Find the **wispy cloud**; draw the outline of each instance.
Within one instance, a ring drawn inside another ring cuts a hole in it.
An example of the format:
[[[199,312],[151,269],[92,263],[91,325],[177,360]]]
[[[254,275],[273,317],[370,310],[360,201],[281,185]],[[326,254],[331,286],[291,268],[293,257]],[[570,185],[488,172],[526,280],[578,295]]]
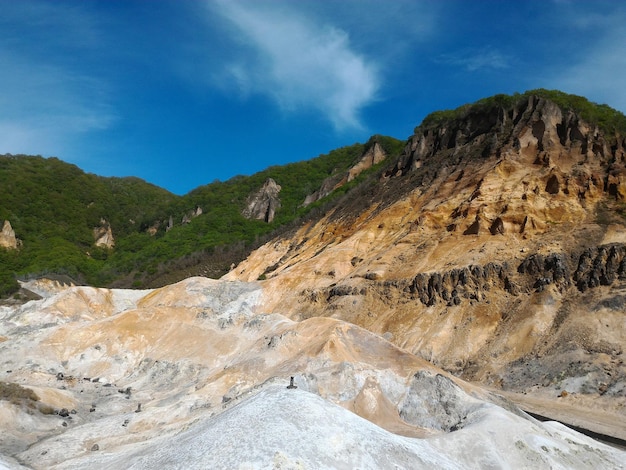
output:
[[[72,63],[72,51],[76,44],[84,44],[93,40],[93,31],[87,34],[85,26],[85,16],[83,12],[36,2],[26,2],[20,7],[14,4],[6,9],[6,14],[0,22],[0,66],[3,72],[0,76],[0,152],[23,153],[63,154],[77,134],[107,127],[115,117],[106,99],[106,85],[101,79],[78,70]],[[24,34],[24,27],[33,27],[34,35]]]
[[[375,64],[367,59],[352,48],[348,34],[344,31],[331,25],[320,24],[290,8],[289,3],[275,4],[256,2],[245,3],[226,1],[212,4],[219,13],[231,22],[244,47],[241,57],[233,61],[227,69],[230,78],[243,92],[264,94],[271,97],[285,110],[314,109],[320,112],[339,129],[361,127],[360,110],[374,100],[379,86],[379,74]]]
[[[466,49],[454,53],[441,55],[436,60],[436,62],[462,68],[469,72],[473,72],[484,69],[504,69],[509,67],[509,58],[497,50],[490,47],[487,47],[479,50],[473,49]]]

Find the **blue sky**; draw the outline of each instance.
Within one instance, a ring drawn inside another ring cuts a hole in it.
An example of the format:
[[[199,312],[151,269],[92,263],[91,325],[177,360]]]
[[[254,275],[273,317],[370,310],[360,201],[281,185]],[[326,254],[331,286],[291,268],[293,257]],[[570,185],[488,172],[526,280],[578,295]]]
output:
[[[217,179],[224,181],[238,174],[251,174],[273,165],[309,159],[339,147],[365,141],[375,133],[406,139],[429,112],[456,107],[496,93],[513,93],[541,87],[567,91],[626,112],[626,2],[619,1],[321,0],[264,1],[214,0],[68,1],[0,0],[0,153],[52,155],[102,176],[137,176],[180,195]]]

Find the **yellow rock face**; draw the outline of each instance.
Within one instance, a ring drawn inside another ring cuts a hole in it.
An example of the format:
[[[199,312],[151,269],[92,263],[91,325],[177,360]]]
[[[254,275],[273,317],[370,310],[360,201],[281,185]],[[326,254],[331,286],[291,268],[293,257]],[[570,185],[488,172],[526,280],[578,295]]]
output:
[[[467,379],[519,391],[567,386],[577,393],[603,397],[607,402],[624,404],[619,391],[626,385],[626,371],[621,356],[626,339],[626,323],[615,320],[625,308],[626,271],[619,271],[624,256],[625,226],[621,211],[623,150],[619,144],[611,150],[598,130],[563,112],[553,104],[540,101],[531,102],[517,123],[507,117],[493,125],[502,141],[488,147],[486,136],[466,137],[472,133],[461,126],[427,131],[410,139],[401,161],[379,183],[381,190],[354,213],[339,206],[318,221],[304,225],[289,239],[277,239],[260,248],[224,278],[251,281],[263,278],[263,306],[266,311],[279,311],[295,320],[323,316],[346,320],[388,338],[397,345]],[[467,284],[457,278],[472,273],[475,266],[480,268]],[[477,156],[478,148],[494,150]]]

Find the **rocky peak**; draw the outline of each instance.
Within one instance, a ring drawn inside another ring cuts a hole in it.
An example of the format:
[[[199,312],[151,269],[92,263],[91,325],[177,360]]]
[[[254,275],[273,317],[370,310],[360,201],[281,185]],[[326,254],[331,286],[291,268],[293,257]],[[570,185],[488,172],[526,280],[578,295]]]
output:
[[[529,94],[516,97],[515,101],[480,103],[444,114],[444,118],[429,117],[418,127],[395,164],[385,177],[406,180],[408,191],[417,186],[434,201],[446,197],[447,214],[426,210],[419,216],[418,224],[439,228],[443,220],[449,232],[459,231],[465,235],[517,233],[527,237],[546,230],[552,224],[594,217],[589,211],[606,196],[621,202],[626,200],[625,138],[618,133],[609,133],[598,125],[591,124],[581,117],[581,113],[557,104],[546,97]],[[434,202],[426,207],[434,207]]]
[[[390,175],[404,174],[422,167],[434,156],[438,156],[439,164],[453,164],[468,158],[484,158],[491,155],[514,154],[521,156],[532,156],[535,163],[549,167],[558,164],[559,157],[566,153],[581,162],[591,158],[625,160],[625,138],[617,136],[617,142],[608,142],[598,127],[587,123],[572,109],[565,110],[549,99],[531,94],[510,105],[474,105],[457,111],[455,116],[440,120],[436,116],[425,119],[423,124],[415,129],[415,134],[410,138],[404,151]],[[442,156],[454,157],[450,162]]]
[[[347,182],[351,181],[364,171],[381,162],[386,159],[387,155],[379,143],[375,142],[363,155],[357,164],[348,170],[347,178]]]
[[[15,233],[9,221],[10,220],[5,220],[2,229],[0,233],[0,247],[11,249],[17,249],[19,245],[19,241],[16,237]]]
[[[256,192],[250,195],[247,200],[246,206],[242,212],[243,216],[249,219],[263,220],[268,223],[273,221],[276,211],[282,206],[278,194],[282,188],[272,178],[268,178],[262,187]]]
[[[96,246],[99,247],[110,249],[114,248],[115,242],[110,224],[103,218],[100,218],[100,226],[93,228],[93,234]]]

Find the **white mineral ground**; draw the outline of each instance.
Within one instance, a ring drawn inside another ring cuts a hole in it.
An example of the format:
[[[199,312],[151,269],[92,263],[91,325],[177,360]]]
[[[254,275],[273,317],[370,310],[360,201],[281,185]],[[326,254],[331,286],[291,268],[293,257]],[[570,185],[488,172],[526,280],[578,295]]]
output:
[[[33,389],[41,400],[0,400],[0,469],[195,468],[307,468],[311,469],[524,468],[624,468],[626,451],[591,439],[556,422],[538,422],[494,392],[460,380],[374,334],[342,320],[316,317],[296,322],[277,312],[264,312],[260,284],[192,278],[154,291],[109,290],[86,287],[53,288],[42,284],[26,286],[45,297],[20,306],[0,307],[0,381]],[[69,410],[69,416],[41,413],[46,407]],[[614,432],[624,431],[624,424],[608,422]],[[292,376],[297,388],[286,388]]]

